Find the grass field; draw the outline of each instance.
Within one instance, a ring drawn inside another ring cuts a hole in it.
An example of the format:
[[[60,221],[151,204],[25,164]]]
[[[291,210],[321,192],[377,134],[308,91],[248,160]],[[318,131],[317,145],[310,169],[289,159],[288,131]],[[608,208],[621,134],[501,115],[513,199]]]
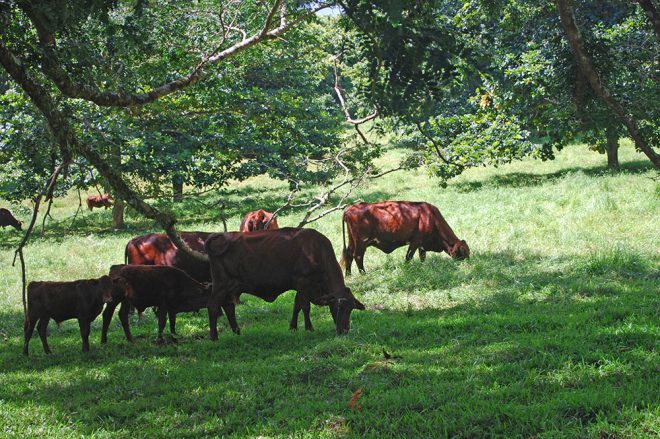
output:
[[[353,311],[350,335],[337,337],[327,308],[312,307],[315,332],[287,330],[294,296],[289,292],[271,304],[245,294],[236,312],[243,335],[234,336],[225,325],[218,342],[209,342],[207,312],[178,317],[179,342],[156,346],[156,319],[150,311],[142,322],[132,321],[136,342],[128,345],[117,321],[113,320],[108,345],[100,345],[100,319],[92,325],[92,352],[83,355],[76,321],[48,328],[53,355],[45,356],[38,337],[32,339],[30,359],[23,358],[20,270],[10,264],[20,235],[11,229],[0,231],[0,437],[200,437],[204,436],[263,437],[583,437],[606,438],[660,436],[660,226],[660,186],[647,160],[626,143],[620,152],[623,172],[610,174],[604,167],[605,158],[579,145],[568,147],[552,162],[525,161],[502,167],[473,169],[443,189],[421,171],[392,173],[355,195],[368,202],[386,199],[426,200],[438,206],[459,237],[468,241],[473,255],[469,261],[454,262],[444,254],[429,253],[427,260],[404,263],[405,247],[386,255],[371,247],[365,256],[366,275],[353,275],[346,280],[368,311]],[[54,222],[25,249],[29,280],[65,280],[101,276],[111,264],[123,262],[123,247],[130,237],[153,230],[153,223],[129,214],[127,231],[109,231],[110,211],[86,212],[69,228],[79,198],[75,193],[53,205]],[[262,177],[238,184],[228,190],[230,226],[237,229],[241,213],[257,207],[274,210],[286,189]],[[221,231],[217,210],[208,210],[199,202],[187,201],[176,208],[184,230]],[[341,214],[337,212],[312,225],[330,237],[338,256],[341,250]],[[389,151],[382,161],[383,170],[396,164],[400,151]],[[280,225],[295,225],[301,211],[280,218]],[[357,389],[363,392],[354,411],[347,404]],[[30,212],[13,206],[24,221]],[[383,350],[399,358],[385,362]],[[209,194],[204,202],[215,202],[218,194]]]

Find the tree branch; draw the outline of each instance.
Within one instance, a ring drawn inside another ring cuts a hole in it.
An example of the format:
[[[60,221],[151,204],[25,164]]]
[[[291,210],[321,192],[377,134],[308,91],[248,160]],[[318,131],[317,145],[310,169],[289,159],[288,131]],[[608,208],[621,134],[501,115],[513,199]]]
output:
[[[628,130],[629,134],[633,139],[637,148],[646,154],[656,168],[660,168],[660,156],[648,145],[639,132],[635,120],[629,115],[621,104],[613,97],[611,93],[603,83],[584,45],[581,33],[577,24],[574,11],[571,0],[555,0],[559,15],[561,24],[572,51],[577,65],[584,75],[594,91],[602,100],[621,120]]]
[[[657,38],[660,39],[660,14],[651,0],[636,0],[639,4],[652,24]]]
[[[447,159],[442,153],[436,141],[430,134],[426,133],[419,122],[416,122],[416,125],[421,134],[429,140],[432,144],[439,158],[444,162],[449,165],[455,166],[461,169],[465,168],[465,166],[454,162]]]
[[[18,83],[45,117],[51,131],[63,152],[72,150],[84,156],[91,165],[95,167],[117,194],[136,210],[149,218],[153,219],[159,223],[175,245],[180,249],[198,260],[208,261],[208,255],[192,250],[179,236],[174,225],[176,221],[172,215],[158,210],[143,201],[138,194],[127,186],[120,174],[110,167],[108,163],[99,155],[97,151],[80,141],[68,120],[57,107],[47,90],[35,81],[24,66],[4,44],[0,39],[0,63],[14,80]]]
[[[202,78],[205,68],[231,57],[265,40],[276,38],[287,30],[292,25],[286,21],[286,8],[280,0],[276,0],[268,14],[264,28],[250,37],[246,38],[228,48],[217,53],[217,49],[202,58],[198,65],[188,74],[156,87],[145,93],[134,94],[122,92],[105,92],[100,90],[96,84],[83,84],[74,82],[61,64],[58,56],[55,36],[47,28],[37,11],[27,4],[20,5],[36,29],[42,49],[44,53],[42,66],[45,73],[55,84],[60,91],[67,97],[84,99],[95,103],[100,106],[117,107],[125,107],[145,105],[165,96],[184,89],[196,83]],[[279,8],[280,12],[280,24],[276,28],[269,30],[273,17]]]

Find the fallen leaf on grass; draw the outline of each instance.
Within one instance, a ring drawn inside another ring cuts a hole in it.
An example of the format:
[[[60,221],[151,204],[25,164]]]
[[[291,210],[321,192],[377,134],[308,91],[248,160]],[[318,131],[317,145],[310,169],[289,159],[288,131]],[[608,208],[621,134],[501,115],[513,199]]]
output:
[[[362,396],[363,392],[363,388],[358,388],[352,395],[351,399],[348,403],[348,407],[353,411],[356,407],[356,406],[358,399]],[[361,405],[357,405],[357,407],[358,411],[362,412],[362,407]]]

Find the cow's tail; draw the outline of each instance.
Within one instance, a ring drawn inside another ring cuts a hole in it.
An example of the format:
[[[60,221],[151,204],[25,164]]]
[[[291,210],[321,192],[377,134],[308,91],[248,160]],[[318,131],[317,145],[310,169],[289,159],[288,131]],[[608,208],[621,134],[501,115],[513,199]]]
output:
[[[342,237],[343,241],[342,256],[340,262],[340,266],[343,268],[347,267],[346,266],[346,262],[348,258],[347,252],[346,239],[346,222],[344,217],[342,214]]]

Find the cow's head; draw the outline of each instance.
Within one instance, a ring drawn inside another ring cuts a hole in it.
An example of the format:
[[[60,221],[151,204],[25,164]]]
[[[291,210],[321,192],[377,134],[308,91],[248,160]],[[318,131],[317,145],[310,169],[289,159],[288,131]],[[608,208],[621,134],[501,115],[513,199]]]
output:
[[[470,250],[465,240],[459,240],[450,248],[449,255],[454,259],[459,260],[468,259],[470,254]]]
[[[116,287],[113,279],[106,275],[104,275],[95,282],[98,288],[97,293],[100,292],[102,303],[109,303],[116,299]]]
[[[127,297],[132,297],[134,294],[131,286],[129,282],[123,277],[119,276],[115,277],[114,276],[110,278],[112,283],[111,290],[112,302],[120,302]]]
[[[18,220],[16,220],[16,224],[15,222],[14,227],[17,229],[15,230],[21,231],[22,229],[22,221]]]
[[[345,334],[349,332],[350,328],[350,315],[353,309],[365,310],[365,306],[354,297],[350,289],[346,286],[345,291],[345,297],[334,298],[329,301],[329,307],[334,321],[336,325],[336,330],[338,334]]]

